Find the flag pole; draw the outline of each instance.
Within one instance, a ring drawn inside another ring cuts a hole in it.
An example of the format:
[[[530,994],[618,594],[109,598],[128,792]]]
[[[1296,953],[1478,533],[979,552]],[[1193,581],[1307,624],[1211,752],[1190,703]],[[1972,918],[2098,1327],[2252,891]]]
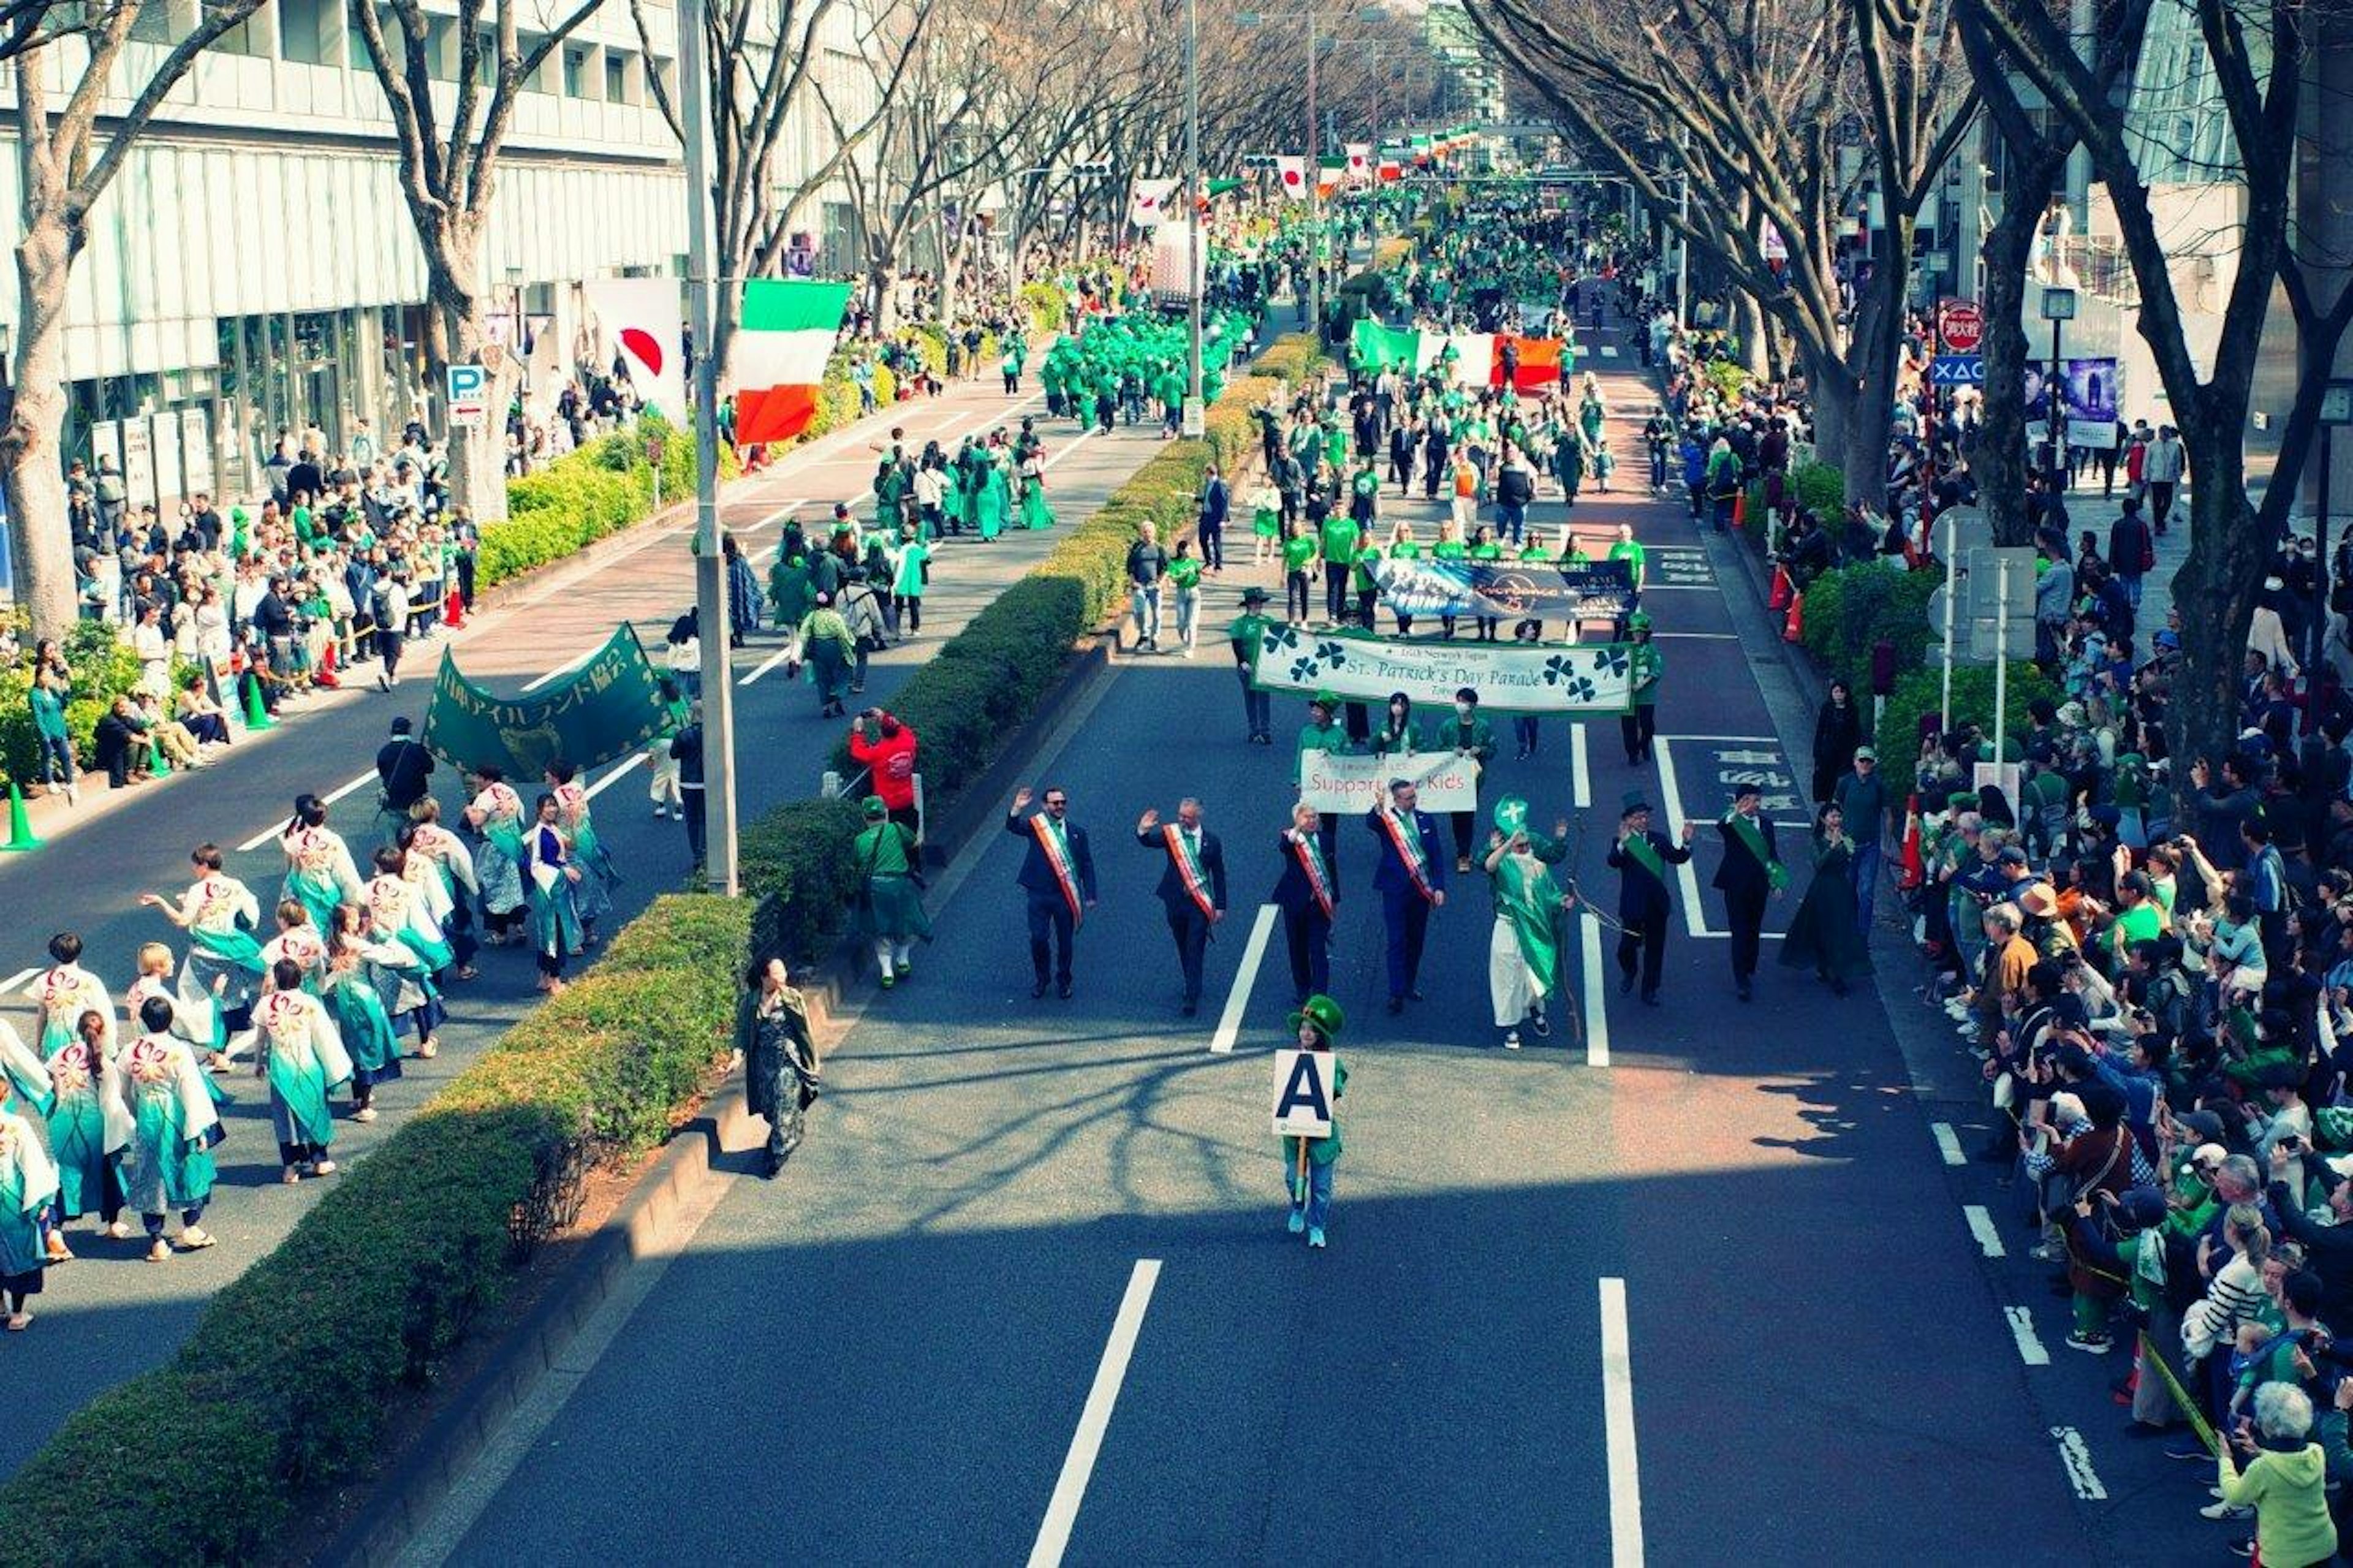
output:
[[[707,0],[679,0],[677,20],[687,204],[689,326],[692,337],[691,391],[696,461],[695,583],[701,651],[707,887],[712,891],[734,897],[738,885],[729,617],[718,516],[718,468],[714,336],[712,189],[708,166],[708,89],[704,16]]]
[[[1206,279],[1201,255],[1201,205],[1203,198],[1198,144],[1198,0],[1187,0],[1185,174],[1187,226],[1187,280],[1188,299],[1187,382],[1181,423],[1182,435],[1196,439],[1205,433],[1202,299]]]

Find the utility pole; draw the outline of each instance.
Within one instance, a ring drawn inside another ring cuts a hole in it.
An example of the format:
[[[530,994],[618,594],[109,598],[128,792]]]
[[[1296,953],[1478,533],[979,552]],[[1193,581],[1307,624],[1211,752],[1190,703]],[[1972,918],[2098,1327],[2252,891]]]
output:
[[[689,321],[693,339],[692,395],[696,464],[695,582],[701,650],[707,887],[732,897],[739,892],[728,607],[718,523],[715,359],[712,354],[712,216],[708,160],[708,91],[703,0],[679,0],[679,63],[687,196]]]
[[[1305,172],[1310,208],[1311,258],[1310,278],[1310,329],[1320,350],[1323,341],[1323,267],[1320,187],[1321,158],[1320,123],[1317,114],[1317,15],[1312,5],[1305,14],[1307,34],[1306,111],[1309,133]]]
[[[1185,175],[1187,235],[1187,279],[1188,300],[1187,384],[1181,427],[1185,437],[1198,438],[1205,433],[1202,294],[1206,281],[1201,252],[1201,205],[1203,194],[1199,158],[1198,0],[1187,0]]]

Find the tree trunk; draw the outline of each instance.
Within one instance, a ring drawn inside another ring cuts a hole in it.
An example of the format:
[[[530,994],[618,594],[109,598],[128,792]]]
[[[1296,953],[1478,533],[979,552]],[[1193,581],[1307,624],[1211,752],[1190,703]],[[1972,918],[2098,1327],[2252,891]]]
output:
[[[1732,292],[1733,310],[1743,365],[1751,374],[1769,380],[1773,379],[1771,342],[1766,314],[1759,301],[1745,289],[1735,289]]]
[[[1843,361],[1824,352],[1807,355],[1807,376],[1815,410],[1815,460],[1844,471],[1851,445],[1856,393]]]
[[[2171,692],[2169,743],[2178,803],[2194,815],[2196,800],[2188,782],[2190,760],[2204,756],[2217,763],[2235,747],[2242,720],[2242,685],[2249,626],[2273,547],[2245,500],[2235,429],[2225,436],[2219,434],[2192,444],[2189,431],[2182,431],[2189,468],[2196,479],[2189,492],[2190,551],[2171,582],[2174,602],[2199,609],[2181,617],[2182,658]]]
[[[1843,377],[1852,395],[1841,465],[1847,500],[1881,513],[1886,507],[1888,454],[1893,427],[1893,405],[1904,316],[1903,301],[1911,225],[1908,219],[1894,221],[1880,233],[1872,280],[1857,299]]]
[[[2042,210],[2031,201],[2006,201],[2001,216],[1987,234],[1981,250],[1986,266],[1981,415],[1968,464],[1997,545],[2023,546],[2033,542],[2025,500],[2028,470],[2023,374],[2031,352],[2021,317],[2025,272]],[[2064,154],[2028,159],[2011,155],[2005,188],[2014,193],[2046,190],[2066,161]]]
[[[483,365],[491,371],[487,414],[480,420],[467,425],[451,420],[448,446],[448,484],[451,504],[464,508],[478,524],[505,519],[508,515],[504,468],[505,447],[505,409],[513,391],[513,355],[484,351],[491,348],[478,306],[464,312],[448,312],[450,363]]]
[[[887,333],[895,328],[895,285],[898,279],[895,267],[886,258],[870,258],[867,277],[867,289],[869,311],[878,333]]]
[[[16,247],[19,298],[13,369],[15,394],[9,423],[0,437],[0,491],[5,494],[16,603],[28,613],[36,636],[62,637],[77,616],[77,591],[61,447],[67,401],[63,348],[68,285],[72,257],[79,247],[64,219],[38,197],[27,195],[29,223]],[[28,193],[35,189],[33,170],[23,170]]]
[[[708,351],[712,357],[713,382],[718,396],[723,399],[733,388],[733,353],[736,341],[736,328],[741,317],[744,286],[741,278],[722,278],[716,286],[711,342]]]

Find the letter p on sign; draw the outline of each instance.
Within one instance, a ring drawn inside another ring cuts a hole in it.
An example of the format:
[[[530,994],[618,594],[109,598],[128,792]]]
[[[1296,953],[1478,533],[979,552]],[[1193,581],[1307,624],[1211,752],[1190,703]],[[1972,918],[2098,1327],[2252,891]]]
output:
[[[452,424],[478,424],[488,412],[490,387],[489,372],[485,367],[474,364],[451,364],[446,370],[446,388],[448,417]]]
[[[1335,1058],[1330,1053],[1293,1049],[1276,1051],[1275,1091],[1272,1111],[1272,1131],[1279,1137],[1324,1138],[1332,1132],[1332,1103],[1330,1077]]]

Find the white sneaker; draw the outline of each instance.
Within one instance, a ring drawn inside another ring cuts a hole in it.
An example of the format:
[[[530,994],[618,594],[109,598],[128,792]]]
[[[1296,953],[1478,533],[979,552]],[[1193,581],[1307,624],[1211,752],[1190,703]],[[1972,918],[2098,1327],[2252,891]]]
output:
[[[2253,1508],[2218,1500],[2200,1510],[2200,1516],[2213,1521],[2225,1521],[2253,1518],[2255,1512]]]
[[[1513,1030],[1504,1037],[1503,1043],[1504,1048],[1508,1050],[1519,1050],[1522,1047],[1522,1039],[1517,1030]]]

